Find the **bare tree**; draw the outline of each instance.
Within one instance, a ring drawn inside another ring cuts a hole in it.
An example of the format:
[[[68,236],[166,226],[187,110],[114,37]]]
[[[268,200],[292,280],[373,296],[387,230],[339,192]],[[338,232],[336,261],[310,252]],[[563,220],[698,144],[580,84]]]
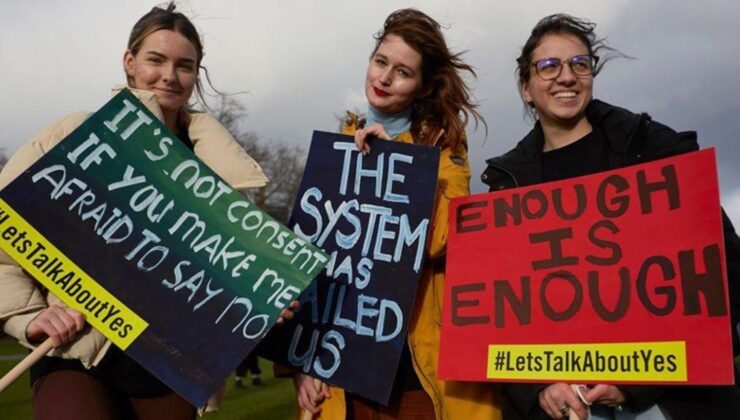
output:
[[[5,152],[5,148],[4,147],[0,147],[0,170],[2,170],[7,162],[8,160],[8,158]]]
[[[247,191],[247,196],[255,203],[281,222],[286,223],[290,215],[300,185],[300,181],[304,170],[305,152],[303,148],[288,144],[283,141],[275,140],[265,141],[256,133],[242,128],[241,123],[246,119],[247,114],[245,106],[232,97],[221,96],[219,104],[211,109],[212,115],[220,121],[232,134],[237,141],[261,166],[270,181],[266,187],[253,191]]]

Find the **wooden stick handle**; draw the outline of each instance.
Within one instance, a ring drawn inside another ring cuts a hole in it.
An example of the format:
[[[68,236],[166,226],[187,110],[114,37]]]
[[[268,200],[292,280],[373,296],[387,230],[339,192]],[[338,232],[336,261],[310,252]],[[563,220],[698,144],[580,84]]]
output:
[[[301,420],[312,420],[313,418],[313,413],[312,413],[308,410],[304,410],[302,416],[301,415]],[[314,378],[313,381],[315,389],[320,392],[321,390],[322,384],[323,384],[321,380]]]
[[[9,386],[34,364],[53,348],[53,342],[51,338],[47,338],[46,340],[15,366],[5,375],[0,380],[0,392],[2,392]]]

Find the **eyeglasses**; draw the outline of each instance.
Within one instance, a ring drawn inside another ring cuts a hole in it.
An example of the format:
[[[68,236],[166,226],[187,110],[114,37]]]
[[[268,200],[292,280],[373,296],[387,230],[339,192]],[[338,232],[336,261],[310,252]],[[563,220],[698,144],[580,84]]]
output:
[[[539,60],[531,64],[535,69],[538,76],[545,81],[553,80],[560,76],[563,66],[563,62],[568,64],[573,74],[578,77],[587,77],[593,75],[593,69],[598,62],[598,56],[582,55],[577,55],[565,60],[552,57]]]

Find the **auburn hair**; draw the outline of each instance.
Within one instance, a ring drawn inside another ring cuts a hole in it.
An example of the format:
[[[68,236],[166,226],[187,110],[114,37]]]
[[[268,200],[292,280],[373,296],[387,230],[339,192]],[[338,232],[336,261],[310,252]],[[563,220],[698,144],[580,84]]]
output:
[[[462,73],[467,72],[477,78],[474,68],[461,59],[461,53],[452,53],[448,48],[439,23],[421,11],[414,9],[402,9],[389,14],[382,29],[375,35],[376,43],[371,58],[385,39],[391,35],[396,35],[422,56],[422,88],[423,96],[416,98],[413,106],[411,131],[416,143],[446,147],[456,150],[466,147],[465,128],[471,118],[477,123],[487,124],[478,110],[469,86],[462,77]]]

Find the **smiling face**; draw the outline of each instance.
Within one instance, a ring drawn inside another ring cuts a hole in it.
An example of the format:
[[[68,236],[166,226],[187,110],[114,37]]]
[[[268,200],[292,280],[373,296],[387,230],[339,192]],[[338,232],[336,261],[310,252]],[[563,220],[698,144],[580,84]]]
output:
[[[422,90],[422,56],[399,37],[391,34],[385,37],[378,47],[371,59],[366,73],[365,92],[369,103],[383,113],[391,114],[399,112],[411,106]]]
[[[532,52],[532,63],[548,58],[559,58],[564,64],[559,76],[552,80],[542,80],[532,67],[528,80],[520,85],[522,98],[528,103],[533,103],[542,124],[546,127],[573,127],[585,121],[585,110],[592,97],[593,89],[593,76],[576,76],[565,62],[574,56],[590,54],[587,47],[576,36],[569,34],[552,33],[544,36],[539,44]]]
[[[196,49],[190,41],[178,32],[162,29],[149,34],[143,41],[137,53],[133,54],[130,50],[125,53],[124,60],[124,67],[130,84],[134,88],[150,91],[156,94],[165,117],[165,122],[169,126],[175,122],[178,113],[187,103],[192,93],[197,80],[198,72],[197,56]]]

